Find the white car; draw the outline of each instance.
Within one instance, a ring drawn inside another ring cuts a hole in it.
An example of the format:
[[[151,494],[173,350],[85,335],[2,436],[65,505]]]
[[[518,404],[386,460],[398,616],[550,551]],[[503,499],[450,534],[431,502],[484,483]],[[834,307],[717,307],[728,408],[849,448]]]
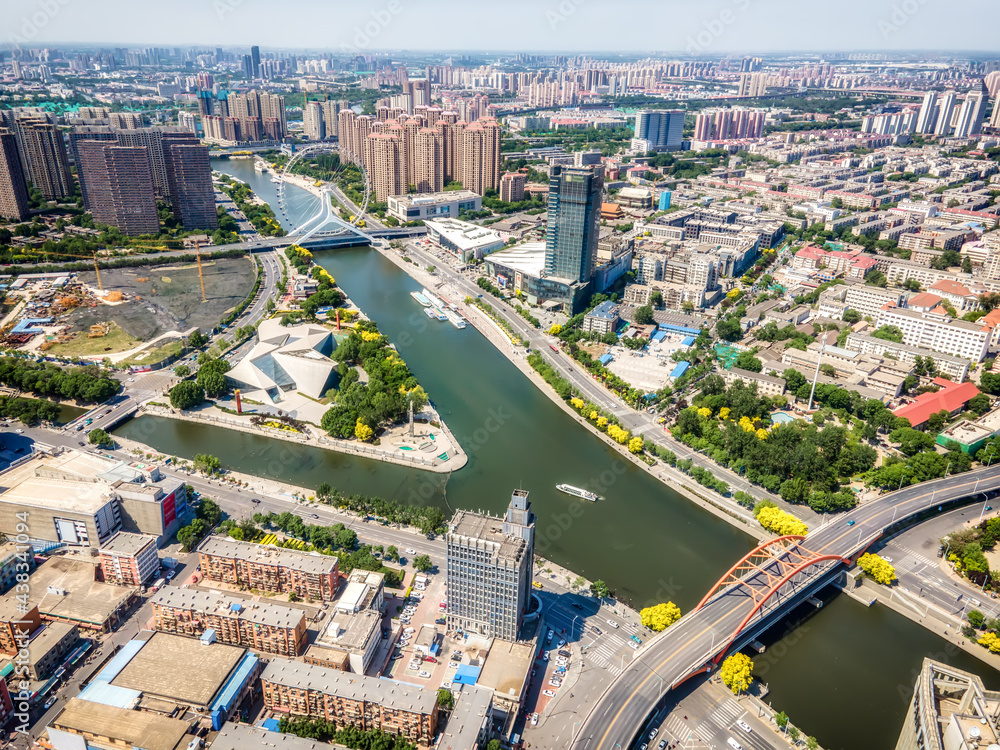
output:
[[[552,687],[557,689],[561,686],[561,682],[557,680],[550,680],[548,684]]]
[[[406,552],[406,554],[412,555],[416,554],[415,550],[413,549],[408,549],[404,552]]]
[[[445,689],[451,688],[452,684],[450,681],[446,681],[442,683],[442,688],[447,688]]]
[[[752,733],[752,729],[745,721],[739,720],[741,721],[737,721],[737,725],[743,730],[748,733]]]
[[[531,720],[531,724],[532,726],[536,726],[538,722],[538,714],[537,712],[532,714]]]
[[[630,640],[629,642],[628,640],[628,645],[633,649],[638,649],[640,644]]]
[[[550,690],[543,690],[541,694],[547,697],[555,697],[556,693],[554,691]]]
[[[619,624],[616,622],[612,620],[608,619],[607,622],[608,625],[614,628],[619,628]]]
[[[418,677],[426,679],[431,677],[431,673],[427,671],[421,671],[418,673]]]

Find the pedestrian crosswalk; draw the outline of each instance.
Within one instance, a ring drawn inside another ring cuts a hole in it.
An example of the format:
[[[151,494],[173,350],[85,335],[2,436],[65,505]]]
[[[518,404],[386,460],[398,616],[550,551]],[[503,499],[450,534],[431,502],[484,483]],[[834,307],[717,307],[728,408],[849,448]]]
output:
[[[908,555],[918,561],[926,565],[933,566],[937,565],[934,561],[904,545],[896,543],[892,545],[894,547],[903,551]]]
[[[744,713],[742,706],[734,700],[729,699],[724,702],[714,707],[710,715],[711,720],[718,726],[722,728],[728,728],[738,717]]]

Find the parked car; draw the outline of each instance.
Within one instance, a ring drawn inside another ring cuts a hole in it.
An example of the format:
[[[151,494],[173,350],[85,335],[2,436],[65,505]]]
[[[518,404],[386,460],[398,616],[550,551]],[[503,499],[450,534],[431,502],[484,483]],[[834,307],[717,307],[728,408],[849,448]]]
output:
[[[429,678],[431,677],[431,673],[427,671],[421,671],[418,673],[418,677],[425,679]]]
[[[555,697],[556,693],[554,691],[550,690],[543,690],[541,694],[547,697]]]
[[[433,663],[437,663],[437,659],[433,656],[429,656],[425,658],[426,663],[427,662]]]
[[[536,712],[532,714],[530,722],[532,726],[536,726],[537,725],[539,716],[537,712]]]

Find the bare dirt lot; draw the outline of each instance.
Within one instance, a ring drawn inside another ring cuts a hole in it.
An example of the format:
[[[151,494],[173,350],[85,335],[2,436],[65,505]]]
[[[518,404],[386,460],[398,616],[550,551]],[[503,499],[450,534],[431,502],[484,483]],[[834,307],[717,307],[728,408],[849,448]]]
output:
[[[91,325],[104,322],[114,322],[130,336],[145,342],[170,330],[185,331],[196,326],[206,331],[215,326],[226,313],[238,305],[254,287],[255,271],[249,258],[228,258],[202,261],[207,301],[202,302],[196,263],[186,264],[101,270],[101,278],[105,291],[118,290],[126,296],[127,301],[121,304],[79,308],[63,319],[77,331],[88,331]],[[81,282],[96,286],[95,273],[79,274]]]

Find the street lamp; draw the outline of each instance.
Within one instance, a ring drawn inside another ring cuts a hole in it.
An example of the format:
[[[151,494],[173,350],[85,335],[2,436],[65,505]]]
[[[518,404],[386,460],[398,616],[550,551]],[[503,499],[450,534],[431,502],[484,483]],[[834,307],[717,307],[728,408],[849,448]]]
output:
[[[992,449],[988,453],[988,459],[987,466],[989,467],[991,461],[996,451],[996,443],[992,443],[990,447]]]

